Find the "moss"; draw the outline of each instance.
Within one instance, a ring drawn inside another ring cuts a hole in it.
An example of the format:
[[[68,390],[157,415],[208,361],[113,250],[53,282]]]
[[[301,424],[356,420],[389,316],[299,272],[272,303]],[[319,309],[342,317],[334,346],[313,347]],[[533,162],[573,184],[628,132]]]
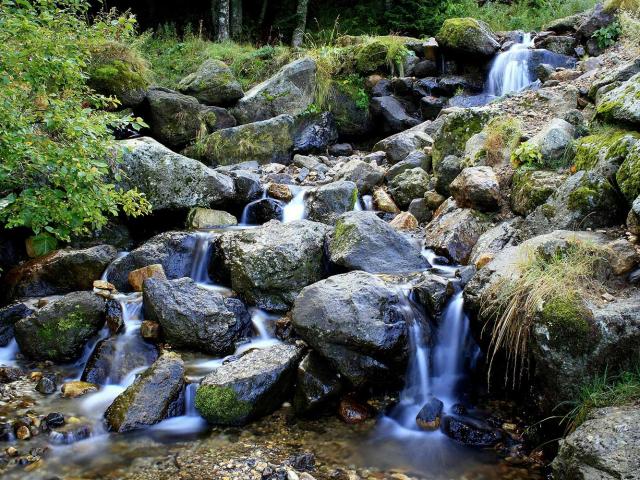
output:
[[[620,189],[630,205],[640,194],[640,141],[638,141],[629,151],[627,156],[620,167],[616,175],[616,180]]]
[[[490,117],[488,112],[481,111],[474,109],[464,109],[447,115],[441,128],[434,138],[432,153],[433,168],[437,169],[438,164],[448,155],[461,155],[464,151],[466,144],[470,137],[482,131],[486,123]]]
[[[352,224],[346,223],[342,220],[339,220],[336,225],[331,243],[331,250],[334,252],[343,252],[349,250],[355,239],[354,233],[356,229],[356,226]]]
[[[248,418],[252,410],[252,405],[248,402],[239,399],[237,394],[232,387],[226,387],[211,385],[205,385],[198,388],[196,395],[195,402],[196,408],[207,421],[214,424],[235,425],[244,423]]]
[[[509,161],[512,151],[519,145],[522,135],[522,125],[520,120],[514,117],[498,117],[490,120],[483,130],[486,134],[486,137],[483,150],[486,156],[488,165],[494,165]]]
[[[89,64],[88,73],[89,78],[88,82],[91,87],[102,94],[117,96],[129,91],[143,89],[148,86],[149,71],[146,63],[139,54],[127,46],[116,42],[108,42],[91,47],[91,59]]]
[[[600,160],[607,162],[612,162],[619,165],[627,154],[630,148],[637,139],[640,139],[640,134],[624,130],[615,130],[607,130],[602,133],[598,133],[581,138],[575,141],[574,145],[575,153],[575,166],[577,170],[589,170],[595,167]]]
[[[552,346],[573,355],[587,354],[596,342],[591,312],[582,302],[578,295],[572,292],[566,295],[558,295],[546,301],[541,312],[540,320],[548,329]]]
[[[353,209],[358,201],[358,190],[359,189],[355,188],[354,189],[351,196],[351,201],[350,203],[351,207],[349,208]]]
[[[544,204],[553,193],[558,186],[559,182],[546,177],[539,177],[542,175],[554,175],[550,172],[546,172],[533,170],[526,168],[520,168],[515,172],[512,183],[512,188],[511,203],[515,212],[525,216],[539,206]]]
[[[548,204],[545,204],[541,207],[543,215],[548,219],[554,218],[557,212],[556,208],[552,205]]]
[[[390,73],[404,76],[404,62],[409,52],[405,45],[405,37],[389,36],[382,37],[374,37],[370,40],[358,45],[354,46],[355,66],[356,72],[363,74],[368,74],[377,71],[387,69]]]
[[[481,29],[480,23],[475,19],[468,17],[464,18],[452,18],[445,21],[437,35],[438,42],[443,44],[451,48],[455,48],[460,46],[476,31]]]
[[[586,174],[582,180],[581,185],[570,193],[568,198],[567,205],[570,210],[579,212],[585,215],[597,210],[605,210],[612,207],[610,204],[610,199],[615,198],[616,194],[614,187],[607,181],[592,182]]]

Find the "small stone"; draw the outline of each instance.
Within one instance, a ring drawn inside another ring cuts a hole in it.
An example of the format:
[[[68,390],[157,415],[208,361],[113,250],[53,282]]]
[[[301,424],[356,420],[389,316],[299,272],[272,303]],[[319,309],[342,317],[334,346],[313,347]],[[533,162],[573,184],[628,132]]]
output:
[[[160,324],[157,322],[145,320],[141,323],[140,332],[142,338],[146,340],[151,342],[156,343],[160,340]]]
[[[306,472],[304,472],[299,475],[299,479],[302,480],[317,480],[312,475]]]
[[[288,469],[287,472],[287,480],[299,480],[299,478],[298,474],[294,471],[290,469]]]
[[[363,422],[372,417],[372,409],[368,404],[360,402],[353,397],[347,396],[340,401],[338,408],[338,417],[344,422],[348,424],[357,424]]]
[[[29,429],[26,425],[22,425],[17,428],[15,433],[18,440],[27,440],[31,438],[31,433]]]
[[[416,422],[419,427],[424,430],[429,431],[437,430],[440,426],[441,419],[444,403],[438,399],[432,396],[418,413],[416,417]]]
[[[19,451],[14,447],[12,446],[7,448],[6,447],[5,452],[6,454],[11,457],[15,457],[19,455]]]
[[[436,210],[446,199],[444,196],[433,190],[428,190],[424,195],[424,197],[427,207],[432,210]]]
[[[373,195],[374,203],[377,209],[383,212],[392,213],[399,213],[400,210],[395,203],[389,194],[385,190],[381,189],[376,189]]]
[[[161,264],[152,264],[132,271],[129,273],[128,278],[129,283],[135,291],[142,291],[143,287],[144,280],[148,278],[167,279],[163,268]]]
[[[610,258],[610,263],[612,270],[615,275],[622,275],[628,273],[633,270],[640,260],[640,256],[637,252],[635,247],[630,242],[622,238],[606,244],[611,253]]]
[[[416,218],[412,214],[408,212],[402,212],[393,219],[390,223],[391,226],[398,230],[403,231],[407,231],[414,230],[418,228],[418,222]]]
[[[65,424],[65,419],[63,414],[56,412],[52,412],[47,415],[44,420],[47,426],[51,428],[60,427]]]
[[[350,144],[346,143],[341,143],[339,144],[335,144],[329,147],[329,153],[335,157],[344,156],[350,156],[353,152],[353,148]]]
[[[285,184],[271,183],[268,187],[267,191],[269,196],[276,199],[289,202],[293,197],[293,195],[289,186]]]
[[[615,299],[616,298],[612,295],[608,293],[604,293],[603,295],[602,293],[602,298],[607,301],[610,302],[614,301]]]
[[[102,290],[106,290],[112,292],[116,291],[116,287],[114,285],[107,281],[103,280],[95,280],[93,283],[93,288],[95,289]]]
[[[488,253],[484,253],[480,255],[480,256],[476,261],[475,265],[478,270],[482,268],[486,265],[492,260],[493,260],[493,255]]]
[[[84,395],[90,393],[98,391],[98,386],[92,383],[80,381],[72,381],[66,383],[62,385],[61,391],[64,398],[76,398]]]
[[[55,392],[57,387],[55,382],[53,378],[46,376],[48,377],[41,377],[35,387],[36,391],[45,395],[49,395]]]
[[[206,208],[197,207],[190,210],[187,216],[187,227],[192,229],[201,230],[210,229],[221,226],[232,226],[237,224],[238,222],[235,216],[225,211]]]

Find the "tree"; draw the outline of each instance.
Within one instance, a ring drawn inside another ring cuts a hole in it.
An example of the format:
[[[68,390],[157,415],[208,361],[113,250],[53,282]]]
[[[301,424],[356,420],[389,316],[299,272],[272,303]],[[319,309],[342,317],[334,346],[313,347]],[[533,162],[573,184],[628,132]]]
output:
[[[306,23],[308,7],[308,0],[298,0],[297,4],[296,17],[296,27],[293,33],[292,42],[292,46],[296,48],[302,46],[305,31],[306,27]]]
[[[242,32],[243,20],[243,9],[242,0],[231,0],[231,35],[234,40],[239,40],[241,36]]]
[[[213,22],[216,28],[217,33],[216,38],[218,42],[228,41],[230,37],[229,32],[230,6],[230,0],[212,0]]]

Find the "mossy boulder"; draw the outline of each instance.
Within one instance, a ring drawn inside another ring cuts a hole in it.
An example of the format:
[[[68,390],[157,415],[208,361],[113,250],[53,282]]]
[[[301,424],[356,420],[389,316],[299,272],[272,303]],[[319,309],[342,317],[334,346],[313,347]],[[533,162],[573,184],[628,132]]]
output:
[[[214,371],[203,378],[196,394],[195,405],[198,411],[209,423],[217,425],[242,425],[276,410],[288,397],[292,390],[296,369],[304,350],[297,345],[279,344],[266,348],[252,350],[236,359],[225,363]]]
[[[355,65],[356,72],[362,75],[366,75],[378,71],[397,75],[404,76],[404,67],[407,57],[411,54],[406,45],[407,41],[406,37],[390,36],[381,36],[362,43],[354,47]]]
[[[198,141],[192,148],[188,149],[185,153],[190,156],[201,159],[210,165],[232,165],[248,161],[256,161],[261,164],[273,162],[287,164],[291,161],[294,138],[294,118],[289,115],[281,115],[271,119],[242,125],[236,127],[219,130]]]
[[[227,106],[233,103],[242,97],[244,93],[240,84],[229,67],[224,62],[214,59],[207,59],[195,72],[190,74],[179,82],[178,86],[178,90],[183,93],[194,97],[203,103],[210,105]]]
[[[374,126],[369,109],[369,96],[365,90],[363,81],[333,81],[330,86],[327,98],[327,108],[333,114],[339,134],[346,137],[361,137],[371,132]]]
[[[574,163],[577,170],[588,170],[596,168],[606,171],[607,175],[613,178],[619,167],[627,156],[630,150],[640,139],[640,133],[624,130],[611,130],[576,139],[574,146],[575,154]]]
[[[511,159],[511,155],[520,142],[522,134],[522,125],[519,119],[512,117],[496,117],[491,119],[479,133],[470,137],[465,146],[464,161],[465,167],[487,165],[493,167],[500,167],[508,165]]]
[[[619,187],[629,204],[631,204],[640,194],[640,141],[637,141],[629,150],[625,159],[616,173],[616,180]]]
[[[512,183],[511,202],[511,207],[514,212],[523,215],[527,215],[544,203],[557,189],[564,181],[566,176],[553,171],[537,170],[533,170],[525,168],[520,168],[514,174]]]
[[[21,352],[27,357],[38,360],[50,360],[56,362],[70,362],[79,358],[87,342],[98,333],[105,320],[105,300],[91,292],[72,292],[57,300],[52,301],[30,316],[19,321],[14,325],[16,339]]]
[[[216,227],[237,225],[238,222],[235,216],[225,211],[197,207],[191,209],[188,214],[186,223],[187,227],[195,230],[202,229],[210,229]]]
[[[635,126],[640,126],[640,73],[633,76],[626,81],[602,94],[598,94],[596,101],[596,109],[597,117],[610,122],[626,125]]]
[[[399,174],[389,181],[388,190],[397,205],[402,209],[406,209],[412,200],[423,197],[426,191],[429,190],[429,183],[430,177],[428,173],[419,167],[406,170]]]
[[[572,147],[576,132],[575,127],[567,121],[556,117],[543,127],[540,131],[524,144],[529,148],[539,154],[538,164],[544,167],[569,167],[573,158],[573,152]]]
[[[104,416],[109,430],[121,433],[145,428],[160,422],[166,418],[181,415],[184,410],[183,392],[184,386],[184,364],[180,356],[174,352],[165,352],[127,388],[124,392],[119,395],[107,409]]]
[[[445,20],[440,30],[436,36],[437,43],[446,51],[447,50],[468,55],[466,58],[473,59],[473,56],[489,57],[495,54],[501,48],[497,38],[486,23],[469,17],[464,18],[452,18]]]
[[[339,216],[346,212],[353,210],[358,199],[358,190],[355,182],[343,180],[312,188],[306,193],[304,201],[308,219],[330,225],[334,224]]]

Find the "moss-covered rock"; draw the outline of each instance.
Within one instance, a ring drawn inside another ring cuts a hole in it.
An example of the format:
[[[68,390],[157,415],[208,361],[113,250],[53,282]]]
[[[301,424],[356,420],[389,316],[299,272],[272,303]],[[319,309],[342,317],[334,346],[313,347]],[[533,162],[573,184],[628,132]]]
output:
[[[596,101],[596,112],[598,117],[605,120],[616,123],[636,126],[640,125],[640,72],[618,86],[609,90],[602,94],[598,93]]]
[[[629,150],[625,159],[618,170],[616,176],[616,180],[620,189],[630,205],[640,194],[640,141],[637,141]]]
[[[583,137],[576,140],[574,146],[575,154],[574,163],[577,170],[589,170],[597,167],[606,169],[608,174],[613,176],[626,157],[631,147],[637,143],[640,138],[640,133],[623,130],[612,130]]]
[[[88,340],[98,333],[105,321],[105,303],[103,299],[91,292],[73,292],[57,300],[51,302],[32,315],[19,321],[15,325],[15,335],[21,352],[29,358],[62,362],[67,362],[75,360],[80,356]]]
[[[273,162],[288,164],[291,160],[294,130],[294,118],[289,115],[281,115],[271,119],[219,130],[198,141],[193,147],[188,149],[185,153],[196,158],[200,158],[212,165],[231,165],[248,161],[256,161],[261,164]]]
[[[355,54],[355,68],[357,72],[363,75],[369,74],[376,71],[382,71],[401,76],[404,76],[403,67],[406,59],[410,52],[406,46],[406,38],[394,36],[380,36],[356,46],[354,50]]]
[[[436,37],[436,39],[439,45],[446,50],[472,55],[478,55],[482,57],[491,56],[501,47],[495,35],[487,24],[473,18],[466,17],[446,19]]]
[[[552,348],[577,356],[587,353],[597,343],[598,339],[594,329],[592,312],[587,307],[577,293],[570,295],[558,295],[545,302],[541,311],[539,320],[547,329],[549,333],[549,342]]]
[[[418,198],[422,198],[429,187],[430,176],[421,167],[406,170],[393,178],[388,185],[388,190],[397,205],[401,208],[406,209],[412,200]]]
[[[364,88],[364,80],[352,77],[348,79],[332,81],[327,98],[328,103],[327,107],[332,113],[335,119],[339,134],[348,137],[357,137],[365,135],[372,130],[373,124],[369,110],[369,96]]]
[[[263,415],[269,414],[280,406],[287,398],[291,390],[297,366],[303,352],[299,346],[280,344],[268,348],[252,350],[239,358],[224,364],[204,378],[196,393],[195,406],[202,416],[211,424],[224,425],[242,425]]]
[[[551,196],[562,183],[567,176],[551,171],[537,170],[533,170],[525,168],[520,168],[514,173],[512,184],[511,203],[511,207],[514,212],[523,215],[527,215],[532,212],[535,208],[545,203],[547,199]]]
[[[193,73],[182,79],[178,85],[178,90],[187,95],[193,96],[205,104],[225,106],[230,104],[243,97],[243,91],[240,84],[229,67],[223,61],[212,59],[208,59]]]
[[[549,168],[568,167],[571,163],[574,154],[572,147],[576,132],[574,126],[563,119],[554,118],[539,132],[524,144],[525,148],[529,147],[539,153],[539,157],[538,162],[541,166]]]
[[[520,142],[522,134],[522,124],[518,118],[508,116],[492,118],[478,135],[477,142],[471,142],[475,136],[470,138],[466,145],[464,161],[466,166],[471,166],[486,165],[494,167],[498,167],[508,165],[511,159],[511,155]]]

